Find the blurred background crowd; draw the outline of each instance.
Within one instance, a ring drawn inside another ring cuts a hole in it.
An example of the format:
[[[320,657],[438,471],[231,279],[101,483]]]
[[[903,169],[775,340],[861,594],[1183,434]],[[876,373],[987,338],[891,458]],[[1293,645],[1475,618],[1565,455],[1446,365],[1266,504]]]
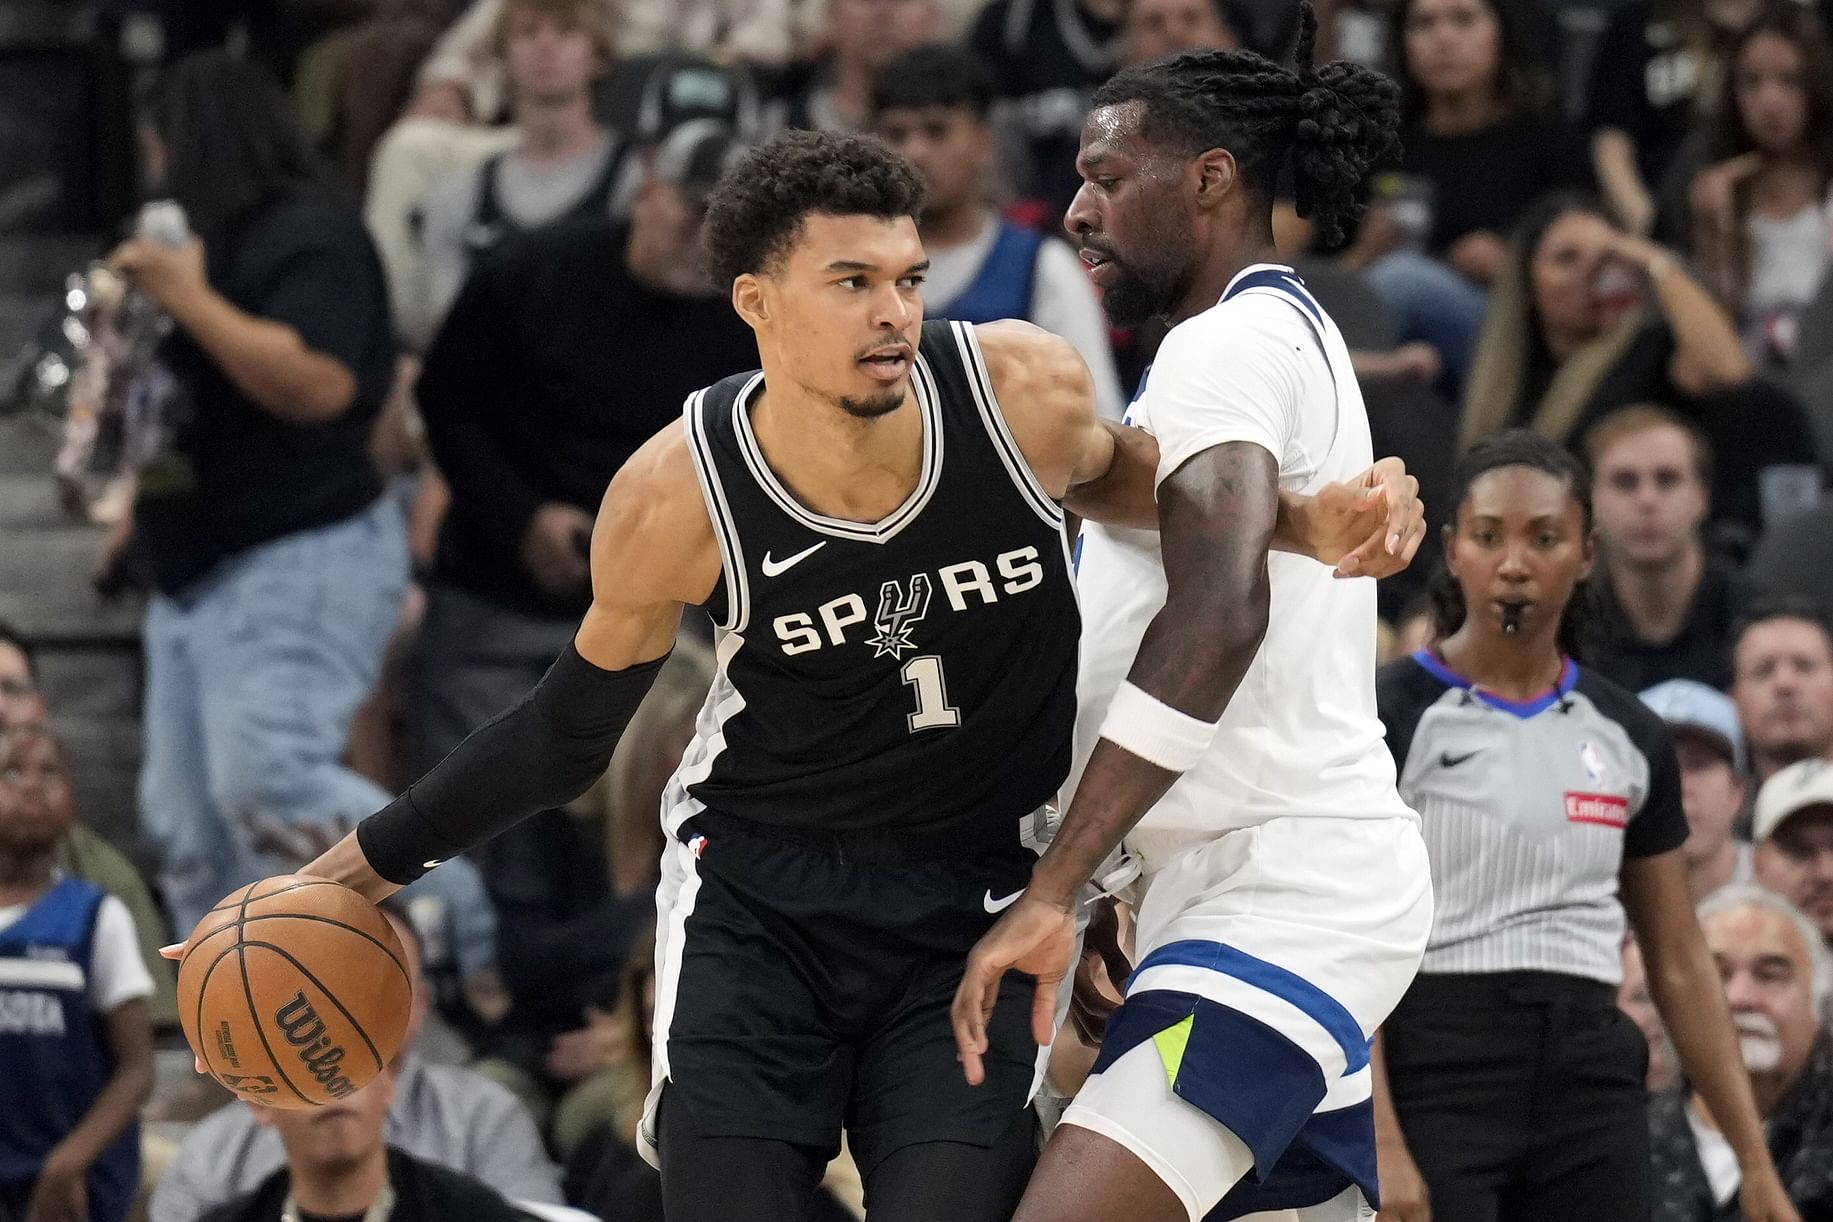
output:
[[[1117,419],[1160,335],[1112,330],[1061,229],[1087,97],[1118,67],[1189,47],[1244,47],[1285,59],[1298,26],[1294,0],[13,0],[0,25],[0,867],[49,819],[58,869],[116,896],[133,920],[98,924],[96,954],[121,957],[97,1009],[142,1008],[152,1048],[127,1049],[145,1097],[136,1217],[278,1218],[275,1171],[331,1183],[386,1147],[392,1184],[438,1218],[480,1182],[525,1211],[654,1220],[657,1186],[628,1145],[647,1083],[657,805],[714,671],[709,649],[683,643],[598,788],[410,887],[390,909],[424,974],[418,1036],[388,1081],[331,1129],[259,1122],[188,1072],[169,967],[152,952],[238,885],[306,862],[540,678],[588,603],[587,537],[608,477],[696,388],[757,363],[751,337],[707,274],[697,239],[708,190],[744,147],[785,126],[877,133],[927,177],[928,313],[965,320],[1025,317],[1075,343]],[[1277,242],[1349,339],[1379,453],[1403,456],[1436,511],[1460,452],[1500,430],[1528,427],[1586,460],[1602,552],[1594,587],[1603,631],[1583,661],[1648,700],[1675,730],[1691,836],[1684,850],[1734,1011],[1766,1014],[1782,1051],[1752,1073],[1779,1165],[1797,1159],[1804,1217],[1833,1217],[1833,1059],[1826,1027],[1833,889],[1833,502],[1822,497],[1833,456],[1833,5],[1781,0],[1320,0],[1321,55],[1379,66],[1402,87],[1405,151],[1371,180],[1368,214],[1343,243],[1327,248],[1288,201],[1276,209]],[[1692,1117],[1631,944],[1622,1002],[1648,1036],[1660,1219],[1731,1218],[1715,1151]],[[1382,584],[1387,655],[1429,647],[1436,530],[1411,571]],[[45,1152],[0,1121],[0,1219],[29,1200]],[[841,1159],[822,1208],[859,1217],[859,1189]],[[14,914],[0,902],[0,965]]]

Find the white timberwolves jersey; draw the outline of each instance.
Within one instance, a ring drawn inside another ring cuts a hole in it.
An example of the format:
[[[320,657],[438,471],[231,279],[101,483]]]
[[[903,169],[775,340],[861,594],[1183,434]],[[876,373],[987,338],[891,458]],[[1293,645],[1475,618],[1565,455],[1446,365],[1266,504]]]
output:
[[[1376,589],[1372,579],[1337,580],[1329,567],[1308,558],[1276,552],[1269,556],[1271,600],[1268,633],[1229,705],[1209,754],[1176,783],[1127,840],[1149,871],[1183,847],[1227,830],[1288,816],[1387,817],[1411,814],[1396,793],[1394,768],[1375,709]],[[1197,453],[1219,444],[1248,440],[1277,457],[1282,489],[1307,493],[1356,475],[1373,462],[1366,412],[1341,334],[1289,268],[1256,264],[1236,276],[1218,304],[1170,331],[1129,414],[1129,422],[1155,435],[1161,450],[1160,482]],[[1108,528],[1085,524],[1078,573],[1084,615],[1073,786],[1085,766],[1114,692],[1129,671],[1144,632],[1165,601],[1166,588],[1157,533]]]

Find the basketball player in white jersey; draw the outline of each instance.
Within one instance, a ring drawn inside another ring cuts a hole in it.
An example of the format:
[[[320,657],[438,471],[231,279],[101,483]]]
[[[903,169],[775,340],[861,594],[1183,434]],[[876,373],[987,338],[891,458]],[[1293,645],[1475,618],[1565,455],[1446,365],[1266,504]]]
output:
[[[1339,480],[1370,462],[1369,423],[1340,332],[1274,251],[1270,213],[1275,173],[1290,154],[1302,212],[1330,237],[1355,213],[1358,180],[1393,145],[1397,99],[1391,81],[1344,62],[1312,68],[1315,19],[1305,4],[1295,72],[1247,52],[1192,52],[1125,71],[1095,94],[1078,161],[1085,182],[1067,217],[1117,324],[1159,317],[1173,323],[1128,418],[1158,439],[1159,534],[1090,524],[1078,567],[1084,618],[1073,800],[1028,889],[972,953],[953,1015],[968,1080],[980,1076],[985,1014],[1006,969],[1036,975],[1035,1039],[1049,1041],[1058,986],[1069,968],[1083,887],[1098,874],[1115,886],[1111,856],[1122,843],[1141,871],[1135,968],[1090,1078],[1051,1139],[1016,1216],[1017,1222],[1183,1222],[1297,1208],[1306,1222],[1371,1218],[1377,1193],[1368,1042],[1415,975],[1431,921],[1428,863],[1415,814],[1399,799],[1374,696],[1376,606],[1373,582],[1337,580],[1326,566],[1268,551],[1279,494]]]

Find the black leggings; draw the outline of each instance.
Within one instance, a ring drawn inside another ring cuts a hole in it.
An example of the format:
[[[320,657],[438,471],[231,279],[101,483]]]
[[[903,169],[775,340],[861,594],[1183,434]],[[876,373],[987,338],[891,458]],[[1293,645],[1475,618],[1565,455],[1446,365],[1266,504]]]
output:
[[[1465,976],[1421,974],[1383,1029],[1387,1073],[1400,1127],[1427,1186],[1433,1218],[1455,1222],[1534,1222],[1582,1218],[1589,1222],[1646,1222],[1650,1214],[1648,1126],[1645,1085],[1648,1049],[1640,1031],[1614,1004],[1614,990],[1601,983],[1549,973],[1511,972]]]
[[[825,1222],[833,1207],[816,1196],[827,1161],[823,1151],[779,1141],[753,1138],[707,1137],[696,1130],[686,1107],[671,1105],[665,1091],[659,1119],[664,1216],[668,1222]],[[1009,1222],[1022,1196],[1036,1157],[1037,1135],[1035,1116],[1027,1107],[993,1147],[954,1142],[929,1142],[900,1147],[863,1172],[869,1222]]]

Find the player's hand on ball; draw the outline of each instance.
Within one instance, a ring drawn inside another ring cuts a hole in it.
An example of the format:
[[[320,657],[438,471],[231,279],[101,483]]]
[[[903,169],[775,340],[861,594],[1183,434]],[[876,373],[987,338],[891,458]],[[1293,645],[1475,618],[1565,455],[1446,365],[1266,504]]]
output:
[[[55,1148],[45,1160],[26,1207],[24,1222],[89,1222],[86,1179],[88,1168],[74,1159],[64,1156],[61,1148]]]
[[[986,1078],[982,1059],[988,1048],[987,1027],[1005,972],[1014,970],[1036,978],[1032,1012],[1032,1034],[1039,1047],[1053,1043],[1058,988],[1071,969],[1076,939],[1076,918],[1072,904],[1057,905],[1026,892],[980,940],[969,955],[951,1012],[959,1054],[968,1083],[979,1086]]]

